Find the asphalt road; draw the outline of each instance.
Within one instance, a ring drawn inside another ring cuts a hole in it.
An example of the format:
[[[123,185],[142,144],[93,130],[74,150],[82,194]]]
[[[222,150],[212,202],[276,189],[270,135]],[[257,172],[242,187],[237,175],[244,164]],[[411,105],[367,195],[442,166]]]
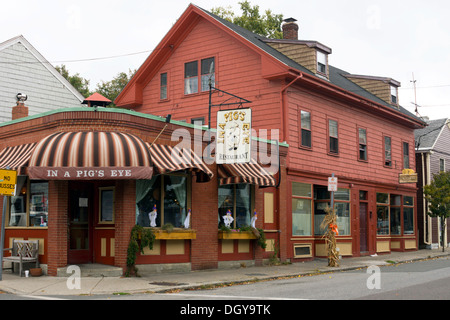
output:
[[[450,300],[450,257],[433,259],[400,264],[388,265],[372,269],[365,268],[358,270],[331,273],[268,281],[262,281],[249,284],[189,291],[185,291],[163,294],[140,294],[113,296],[98,295],[88,296],[47,296],[43,297],[0,294],[0,300],[12,300],[21,299],[34,300],[38,299],[53,300],[133,300],[186,301],[176,305],[181,306],[190,301],[206,301],[210,300],[233,301],[245,300],[267,304],[267,302],[301,300],[439,300]]]

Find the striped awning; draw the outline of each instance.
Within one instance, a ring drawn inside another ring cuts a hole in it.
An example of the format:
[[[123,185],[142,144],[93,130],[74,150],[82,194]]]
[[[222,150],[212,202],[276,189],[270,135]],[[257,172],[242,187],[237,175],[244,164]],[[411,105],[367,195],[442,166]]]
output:
[[[186,170],[195,172],[197,177],[197,182],[207,182],[213,177],[213,173],[192,149],[185,148],[181,149],[177,147],[173,147],[168,145],[154,144],[152,145],[148,144],[153,162],[157,173],[162,174]]]
[[[28,172],[31,179],[61,180],[81,180],[96,179],[105,180],[128,179],[151,179],[153,170],[150,153],[145,142],[136,136],[128,133],[110,132],[58,132],[50,135],[40,141],[36,146],[32,154],[28,168]]]
[[[0,152],[0,168],[5,169],[16,170],[18,174],[21,174],[22,168],[26,167],[29,160],[31,156],[31,154],[35,147],[37,143],[32,143],[28,144],[24,144],[16,146],[8,147],[4,149]]]
[[[222,185],[244,183],[254,184],[263,187],[275,187],[277,183],[274,177],[257,162],[252,158],[250,163],[228,164],[219,164],[218,166],[219,184]]]

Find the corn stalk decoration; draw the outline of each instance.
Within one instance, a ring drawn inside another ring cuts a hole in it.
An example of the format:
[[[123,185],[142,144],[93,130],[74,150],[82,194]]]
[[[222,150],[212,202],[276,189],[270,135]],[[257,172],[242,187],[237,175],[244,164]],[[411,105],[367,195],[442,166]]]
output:
[[[326,228],[326,232],[324,234],[323,238],[325,238],[326,243],[328,251],[328,267],[339,267],[339,253],[336,246],[336,235],[338,235],[338,230],[336,222],[336,217],[335,210],[327,206],[325,212],[327,213],[320,226],[322,230]]]

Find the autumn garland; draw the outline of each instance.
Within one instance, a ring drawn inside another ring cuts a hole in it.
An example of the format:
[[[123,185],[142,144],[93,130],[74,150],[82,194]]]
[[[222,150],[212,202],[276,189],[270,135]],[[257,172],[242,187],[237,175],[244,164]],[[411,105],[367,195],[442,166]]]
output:
[[[338,228],[336,222],[336,217],[335,210],[329,207],[328,206],[325,210],[326,214],[327,213],[320,226],[322,230],[326,228],[324,236],[327,245],[328,253],[328,266],[333,267],[339,267],[339,254],[337,250],[336,243],[336,235],[338,235]]]

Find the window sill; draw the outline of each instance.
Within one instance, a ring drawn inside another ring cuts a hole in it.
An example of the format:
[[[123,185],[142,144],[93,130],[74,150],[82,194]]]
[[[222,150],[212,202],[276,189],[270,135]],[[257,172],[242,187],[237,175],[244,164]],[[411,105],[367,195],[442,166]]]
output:
[[[196,239],[196,230],[190,229],[175,229],[169,232],[165,230],[151,228],[155,236],[156,241],[157,240],[191,240]]]
[[[236,239],[241,240],[250,240],[257,239],[257,237],[250,231],[233,231],[229,232],[225,231],[218,231],[218,238],[224,240]]]

